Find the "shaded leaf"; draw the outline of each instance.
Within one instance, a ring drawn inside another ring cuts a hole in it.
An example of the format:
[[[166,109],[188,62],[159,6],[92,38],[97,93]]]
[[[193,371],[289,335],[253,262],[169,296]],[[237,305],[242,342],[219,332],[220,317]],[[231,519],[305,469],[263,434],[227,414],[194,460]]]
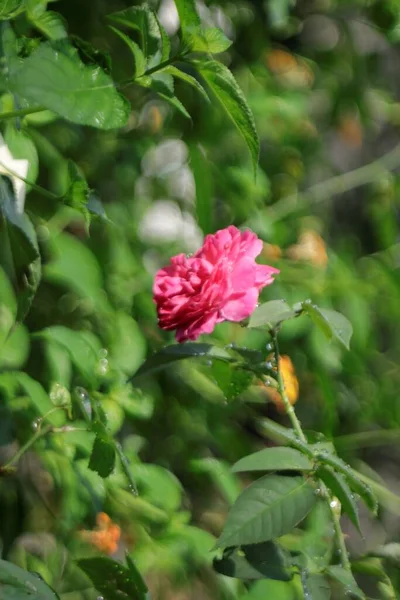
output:
[[[246,580],[261,579],[265,578],[283,581],[288,581],[292,578],[292,574],[290,570],[290,556],[277,544],[270,541],[253,545],[243,546],[239,548],[229,548],[225,550],[222,559],[214,559],[213,564],[215,570],[220,573],[227,576]]]
[[[134,76],[139,77],[145,73],[147,61],[142,51],[137,43],[135,42],[128,36],[116,28],[110,26],[110,29],[123,40],[130,50],[133,56],[134,60]]]
[[[114,443],[110,440],[106,432],[100,431],[102,432],[97,433],[93,446],[88,466],[92,470],[96,472],[103,478],[108,477],[112,472],[114,470],[116,458]]]
[[[227,362],[231,362],[235,360],[226,350],[209,344],[197,343],[189,343],[179,344],[168,346],[162,349],[148,358],[136,373],[134,377],[136,377],[153,372],[160,369],[164,368],[172,362],[189,358],[205,358],[213,360],[221,360]]]
[[[365,600],[365,596],[362,590],[360,589],[351,572],[338,565],[334,565],[327,568],[326,572],[328,576],[338,582],[344,588],[345,596],[350,598],[354,598],[358,600]]]
[[[255,126],[254,119],[246,100],[233,75],[225,65],[215,61],[207,61],[205,62],[197,62],[196,65],[200,73],[222,106],[225,111],[234,123],[248,146],[252,159],[254,171],[255,172],[259,154],[259,142]]]
[[[167,73],[178,79],[180,79],[195,88],[207,102],[209,102],[209,98],[206,91],[197,79],[189,74],[183,71],[172,65],[170,65],[161,71]]]
[[[319,467],[317,474],[341,503],[343,511],[348,515],[359,532],[361,533],[360,524],[357,505],[353,495],[342,474],[335,472],[331,467]]]
[[[119,562],[105,557],[98,557],[94,558],[86,558],[78,561],[79,566],[91,580],[97,591],[103,596],[104,600],[147,600],[148,598],[146,585],[137,570],[132,564],[132,560],[128,562],[128,568]]]
[[[70,206],[82,214],[85,220],[86,227],[88,228],[90,223],[90,213],[88,207],[87,208],[90,191],[87,181],[79,168],[72,160],[68,160],[68,172],[70,180],[69,186],[66,194],[64,198],[64,201],[66,205]]]
[[[13,288],[3,269],[0,266],[0,349],[2,349],[15,322],[17,311],[17,304]]]
[[[41,14],[36,16],[28,11],[28,16],[31,23],[49,39],[54,41],[63,39],[68,36],[64,20],[62,16],[56,12],[52,11],[46,11]]]
[[[174,94],[174,85],[172,76],[166,72],[157,72],[151,76],[138,78],[135,82],[143,87],[151,89],[187,118],[191,119],[191,117],[184,106]]]
[[[309,471],[314,468],[312,461],[306,456],[297,450],[289,447],[274,447],[272,448],[266,448],[243,458],[233,465],[232,469],[234,472],[255,471],[279,471],[290,470]]]
[[[228,465],[224,461],[209,457],[208,458],[196,459],[190,462],[191,469],[195,472],[204,473],[208,474],[212,480],[214,485],[219,491],[229,504],[233,504],[239,495],[241,490],[241,487],[238,480],[232,473]]]
[[[5,600],[59,600],[59,596],[47,584],[40,575],[25,570],[12,563],[4,560],[0,560],[0,597]]]
[[[224,547],[258,543],[271,540],[291,531],[298,523],[302,521],[311,509],[316,500],[313,488],[303,477],[287,477],[275,475],[267,475],[258,480],[248,487],[239,497],[229,513],[223,532],[217,543],[217,547]]]
[[[296,312],[289,307],[285,301],[281,300],[273,300],[262,304],[254,310],[250,318],[248,325],[249,328],[254,328],[266,326],[271,329],[283,321],[289,319],[296,317]]]
[[[41,105],[69,120],[80,125],[87,125],[102,129],[109,129],[122,127],[126,124],[129,114],[129,107],[127,102],[115,89],[112,79],[103,71],[99,68],[91,65],[87,66],[80,61],[76,52],[64,53],[53,48],[47,42],[39,46],[10,77],[9,82],[12,91],[31,102]]]
[[[310,573],[306,573],[305,574],[303,570],[301,574],[302,585],[303,585],[304,596],[307,600],[309,598],[313,600],[329,600],[331,596],[331,589],[329,584],[327,580],[323,575],[319,574]]]
[[[322,308],[308,302],[304,302],[302,305],[303,309],[311,318],[314,322],[329,339],[337,339],[344,345],[346,349],[349,349],[350,341],[353,332],[351,324],[345,316],[338,312],[333,310]]]
[[[30,376],[23,372],[15,372],[15,377],[19,384],[30,398],[32,403],[35,407],[41,417],[43,417],[49,413],[45,420],[55,426],[60,426],[64,424],[65,420],[64,414],[62,410],[58,410],[53,412],[54,406],[45,390],[39,382],[31,378]]]

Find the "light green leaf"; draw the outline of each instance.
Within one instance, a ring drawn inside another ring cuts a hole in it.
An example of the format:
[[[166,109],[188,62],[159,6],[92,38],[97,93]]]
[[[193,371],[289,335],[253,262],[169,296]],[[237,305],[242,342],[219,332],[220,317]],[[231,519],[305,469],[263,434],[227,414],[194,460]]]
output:
[[[304,594],[304,598],[310,598],[313,600],[330,600],[331,594],[331,589],[328,582],[324,576],[320,574],[308,573],[302,573],[302,582]]]
[[[351,336],[353,332],[351,324],[345,316],[336,311],[319,307],[309,302],[303,302],[302,305],[303,310],[308,314],[315,323],[325,334],[330,339],[336,338],[344,345],[346,349],[349,349]]]
[[[3,350],[3,346],[6,341],[15,322],[17,311],[17,303],[15,297],[13,288],[3,269],[0,266],[0,350]]]
[[[169,74],[178,79],[180,79],[195,88],[208,103],[210,101],[207,93],[203,87],[196,78],[183,71],[172,65],[171,64],[160,72],[165,72]]]
[[[216,571],[226,576],[245,580],[264,579],[263,578],[284,581],[288,581],[292,578],[292,574],[290,570],[290,556],[280,547],[275,543],[270,541],[253,545],[241,546],[240,549],[234,548],[225,549],[222,559],[214,559],[213,566]]]
[[[5,600],[59,600],[59,596],[54,592],[38,574],[32,573],[21,568],[12,563],[4,560],[0,560],[0,597]]]
[[[205,358],[213,360],[221,360],[227,362],[231,362],[235,359],[225,350],[209,344],[197,343],[187,343],[168,346],[162,349],[148,358],[135,374],[135,378],[164,368],[172,362],[189,358]]]
[[[215,61],[197,61],[196,65],[200,73],[222,106],[237,128],[244,139],[250,151],[255,173],[259,155],[259,142],[255,126],[254,119],[246,100],[233,75],[225,65]]]
[[[143,335],[135,320],[125,313],[119,311],[113,318],[113,325],[112,338],[109,345],[110,361],[128,376],[133,374],[138,368],[145,358],[146,354],[146,343]]]
[[[83,215],[87,231],[88,231],[90,223],[90,213],[88,207],[88,203],[90,191],[87,181],[79,167],[72,160],[68,160],[68,171],[70,182],[67,192],[63,199],[65,204],[72,207]]]
[[[290,308],[284,300],[273,300],[268,302],[264,303],[257,307],[250,317],[248,325],[249,328],[267,327],[267,328],[272,329],[285,320],[293,318],[296,316],[296,312]]]
[[[55,11],[47,11],[37,16],[31,15],[28,12],[29,19],[36,28],[50,40],[55,41],[67,38],[68,35],[63,17]]]
[[[213,193],[214,179],[212,175],[212,165],[205,155],[203,149],[198,145],[191,144],[190,149],[190,166],[192,170],[195,182],[196,190],[196,215],[198,223],[204,234],[212,233],[215,229],[214,224],[214,195]]]
[[[269,579],[256,581],[245,595],[241,596],[240,600],[298,600],[299,596],[296,586],[291,582],[285,582]]]
[[[325,466],[319,468],[317,474],[332,492],[334,496],[336,496],[340,502],[343,510],[349,517],[359,532],[361,533],[360,524],[357,505],[353,495],[345,479],[341,474],[336,472],[330,467]]]
[[[365,600],[365,595],[361,589],[360,589],[351,572],[338,565],[334,565],[327,568],[326,572],[328,576],[338,582],[344,588],[344,592],[346,597],[353,598],[357,600]]]
[[[53,411],[54,406],[45,390],[40,383],[33,379],[24,372],[15,372],[15,376],[18,382],[25,392],[30,398],[33,404],[41,417],[42,417]],[[64,414],[62,410],[58,410],[51,413],[45,420],[56,426],[60,426],[64,424],[65,420]]]
[[[283,471],[287,470],[310,471],[314,468],[312,461],[303,454],[297,450],[289,447],[274,447],[272,448],[266,448],[243,458],[233,465],[232,469],[234,472],[257,471]]]
[[[183,33],[184,38],[187,30],[191,28],[200,26],[200,19],[198,15],[195,3],[195,0],[175,0],[180,22],[180,26]]]
[[[207,29],[199,28],[189,29],[185,34],[185,47],[192,52],[201,52],[209,54],[215,54],[223,52],[229,48],[232,44],[232,41],[227,38],[223,32],[223,31],[217,28],[209,28]]]
[[[231,505],[235,502],[241,491],[239,481],[232,473],[228,464],[221,460],[210,457],[192,460],[190,463],[191,470],[198,473],[204,473],[209,475],[215,486],[230,505]]]
[[[51,110],[68,120],[81,125],[87,125],[102,129],[109,129],[123,127],[127,122],[129,115],[129,107],[126,100],[115,89],[112,79],[98,67],[84,65],[80,60],[76,52],[64,53],[51,47],[47,42],[39,46],[27,59],[23,61],[21,67],[10,75],[9,84],[13,92],[28,100]]]
[[[123,40],[130,50],[133,56],[134,60],[134,77],[140,77],[145,73],[147,61],[142,51],[137,43],[133,41],[130,37],[125,34],[118,29],[111,26],[109,26],[111,30]]]
[[[127,567],[120,563],[109,558],[103,557],[79,559],[78,563],[79,566],[91,580],[97,591],[103,596],[105,600],[121,600],[124,598],[131,600],[149,600],[147,593],[147,588],[136,568],[130,559]]]
[[[275,475],[267,475],[258,480],[247,488],[239,497],[231,509],[221,536],[217,542],[217,547],[224,547],[258,543],[271,540],[288,533],[304,519],[316,501],[313,487],[302,477],[287,477]]]
[[[182,486],[178,479],[168,470],[158,465],[148,464],[137,464],[135,467],[135,476],[138,486],[140,496],[148,500],[154,505],[159,507],[171,513],[179,510],[182,502],[182,497],[183,491]]]
[[[6,143],[12,154],[15,159],[25,159],[29,161],[29,166],[26,179],[34,184],[38,176],[39,166],[38,156],[35,144],[26,132],[17,129],[13,123],[9,122],[6,127],[4,137]],[[29,191],[30,185],[25,188]]]
[[[21,369],[29,355],[30,340],[28,331],[22,323],[17,323],[11,332],[3,346],[1,346],[1,340],[0,343],[0,369]],[[0,338],[1,336],[1,326],[0,324]],[[0,286],[2,281],[0,277]]]
[[[174,94],[174,85],[172,76],[166,72],[158,72],[148,77],[146,76],[137,79],[136,83],[146,88],[149,88],[155,92],[183,115],[187,118],[191,119],[191,117],[184,106]]]
[[[7,20],[13,18],[23,10],[23,4],[24,4],[23,0],[0,0],[0,20]]]

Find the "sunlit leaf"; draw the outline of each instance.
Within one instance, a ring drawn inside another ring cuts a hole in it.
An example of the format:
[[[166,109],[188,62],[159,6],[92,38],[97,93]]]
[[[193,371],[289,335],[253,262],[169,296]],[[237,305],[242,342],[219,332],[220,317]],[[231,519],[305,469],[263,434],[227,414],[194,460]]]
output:
[[[288,319],[290,319],[296,316],[296,312],[290,308],[284,300],[274,300],[264,303],[257,307],[250,317],[248,325],[249,328],[254,328],[267,326],[270,330],[271,329],[280,323]]]
[[[185,34],[185,47],[192,52],[203,52],[209,54],[217,54],[225,51],[232,45],[232,41],[227,38],[223,32],[223,31],[217,28],[211,28],[205,29],[197,27],[197,28],[189,29]]]
[[[245,98],[234,77],[227,67],[221,63],[214,61],[198,61],[196,64],[198,70],[225,111],[237,128],[244,139],[249,149],[252,159],[254,171],[256,169],[259,153],[259,142],[256,130],[253,116]]]
[[[200,19],[197,12],[195,0],[174,0],[177,8],[181,27],[184,37],[185,37],[187,30],[194,27],[198,27],[200,24]]]
[[[353,332],[351,324],[345,316],[336,311],[319,307],[309,302],[304,302],[302,305],[303,309],[311,318],[315,323],[325,334],[330,339],[336,339],[342,343],[348,350],[350,346],[350,340]]]
[[[140,77],[145,73],[147,61],[142,51],[137,43],[135,42],[128,36],[118,29],[114,27],[110,26],[110,28],[115,34],[119,36],[122,41],[127,45],[131,52],[134,59],[134,73],[135,77]]]
[[[32,378],[27,374],[23,372],[16,372],[15,377],[19,384],[30,398],[32,403],[41,417],[46,416],[46,421],[56,426],[62,425],[65,421],[64,412],[61,410],[54,411],[54,406],[45,390],[40,383]]]
[[[61,15],[53,11],[46,11],[37,16],[33,15],[28,15],[33,25],[50,40],[61,40],[68,36],[65,23]]]
[[[118,93],[110,77],[98,67],[84,65],[79,59],[76,52],[64,53],[55,49],[49,43],[43,43],[35,50],[10,77],[9,82],[13,92],[28,100],[51,110],[68,120],[81,125],[87,125],[102,129],[110,129],[124,126],[128,120],[129,112],[129,107],[126,100]]]

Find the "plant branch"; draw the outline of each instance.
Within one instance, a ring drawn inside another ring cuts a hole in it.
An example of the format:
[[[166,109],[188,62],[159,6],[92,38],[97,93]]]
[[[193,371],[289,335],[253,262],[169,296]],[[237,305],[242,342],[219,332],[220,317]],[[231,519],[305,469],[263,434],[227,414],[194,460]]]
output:
[[[63,197],[59,196],[32,182],[23,177],[2,163],[0,163],[0,167],[6,171],[12,176],[22,181],[27,185],[34,189],[46,197],[55,200],[61,200]]]
[[[52,426],[49,425],[43,428],[39,428],[35,433],[17,452],[10,460],[7,464],[2,467],[2,470],[6,472],[8,470],[21,458],[24,453],[32,447],[37,440],[44,436],[52,430]]]
[[[38,107],[21,109],[12,111],[8,111],[3,113],[0,113],[0,120],[22,117],[31,114],[37,113],[46,110],[44,107],[40,106]]]
[[[289,195],[285,197],[269,209],[268,214],[269,222],[274,222],[284,218],[290,214],[310,204],[316,204],[325,201],[333,196],[338,195],[372,182],[387,172],[395,169],[400,166],[400,144],[380,158],[368,164],[343,174],[331,178],[323,182],[317,183],[304,192]]]
[[[299,439],[302,443],[307,444],[307,439],[302,429],[301,424],[297,417],[296,413],[287,396],[280,366],[280,360],[278,338],[278,330],[275,328],[271,330],[273,342],[274,352],[277,374],[278,389],[284,404],[285,410]],[[341,563],[344,569],[351,571],[351,567],[340,522],[341,506],[339,501],[333,496],[328,488],[322,482],[320,483],[323,494],[326,498],[330,509],[337,544],[340,555]]]

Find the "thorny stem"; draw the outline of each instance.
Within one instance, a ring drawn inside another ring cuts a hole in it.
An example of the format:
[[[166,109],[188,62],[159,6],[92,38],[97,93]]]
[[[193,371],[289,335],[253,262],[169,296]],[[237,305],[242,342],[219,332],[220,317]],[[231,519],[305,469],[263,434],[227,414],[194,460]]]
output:
[[[274,353],[278,386],[278,390],[281,396],[287,414],[291,422],[293,428],[301,442],[308,444],[307,439],[302,429],[301,424],[297,417],[296,413],[287,396],[280,366],[279,354],[278,333],[277,328],[271,330],[271,333],[273,341]],[[321,487],[324,496],[327,500],[330,509],[337,545],[339,550],[341,563],[344,569],[351,571],[351,567],[340,522],[340,503],[331,493],[321,481]]]

